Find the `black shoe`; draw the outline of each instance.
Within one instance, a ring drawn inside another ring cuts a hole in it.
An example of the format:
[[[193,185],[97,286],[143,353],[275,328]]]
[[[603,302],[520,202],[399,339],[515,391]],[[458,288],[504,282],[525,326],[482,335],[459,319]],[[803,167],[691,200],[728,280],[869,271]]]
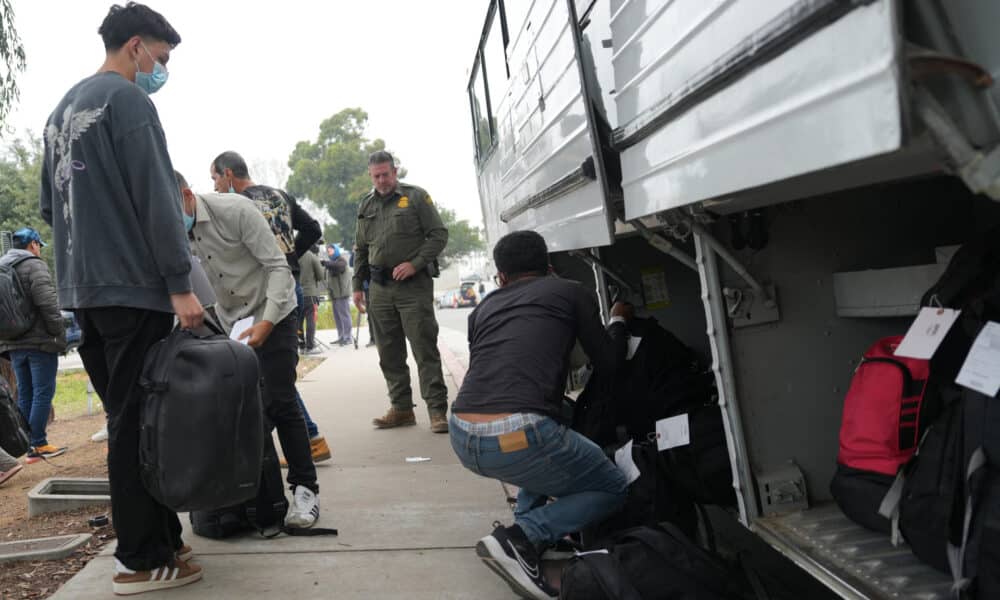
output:
[[[545,582],[537,551],[517,524],[506,528],[496,521],[493,533],[480,539],[476,546],[476,553],[483,560],[484,564],[504,579],[519,596],[531,600],[543,600],[558,597],[558,593]]]
[[[374,346],[375,345],[375,341],[374,340],[370,340],[366,345],[368,347]]]

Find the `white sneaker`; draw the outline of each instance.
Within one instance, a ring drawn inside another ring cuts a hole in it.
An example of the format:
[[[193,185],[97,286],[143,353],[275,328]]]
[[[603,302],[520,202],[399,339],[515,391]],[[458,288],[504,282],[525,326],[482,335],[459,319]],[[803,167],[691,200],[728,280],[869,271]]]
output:
[[[91,436],[91,442],[102,442],[108,440],[108,433],[107,424],[103,428]]]
[[[318,495],[308,488],[304,486],[299,485],[295,487],[292,502],[285,520],[285,526],[292,528],[310,528],[317,522],[320,512]]]

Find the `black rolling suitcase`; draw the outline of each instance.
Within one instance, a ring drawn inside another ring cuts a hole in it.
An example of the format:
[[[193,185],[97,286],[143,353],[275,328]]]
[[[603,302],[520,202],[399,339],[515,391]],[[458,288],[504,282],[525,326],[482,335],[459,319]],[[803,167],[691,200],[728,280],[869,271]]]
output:
[[[206,336],[189,331],[176,330],[151,348],[145,359],[141,384],[146,393],[142,403],[140,450],[141,476],[147,490],[159,502],[175,511],[208,510],[241,503],[257,496],[264,446],[263,414],[259,385],[259,365],[254,351],[246,345],[230,339],[216,329]]]

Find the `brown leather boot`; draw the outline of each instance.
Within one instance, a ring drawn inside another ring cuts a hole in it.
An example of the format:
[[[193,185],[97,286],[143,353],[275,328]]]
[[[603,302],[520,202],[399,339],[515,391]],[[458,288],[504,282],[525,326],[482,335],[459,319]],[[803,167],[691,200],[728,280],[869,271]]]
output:
[[[443,412],[439,413],[430,413],[430,430],[435,433],[449,433],[449,427],[446,413]]]
[[[416,425],[415,416],[412,409],[407,411],[391,408],[384,416],[373,419],[372,423],[376,428],[383,429]]]

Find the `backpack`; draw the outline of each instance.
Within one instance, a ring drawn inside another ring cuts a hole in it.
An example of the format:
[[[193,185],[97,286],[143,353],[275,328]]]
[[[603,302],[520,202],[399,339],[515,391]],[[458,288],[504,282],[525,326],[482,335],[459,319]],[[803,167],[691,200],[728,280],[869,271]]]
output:
[[[21,257],[8,264],[0,264],[0,340],[15,340],[29,331],[34,325],[36,318],[36,313],[34,305],[30,296],[25,289],[16,271],[16,266],[27,260],[40,258],[32,257]]]
[[[639,471],[639,477],[628,486],[626,499],[621,508],[597,522],[589,524],[580,532],[582,545],[588,549],[602,546],[618,532],[641,526],[656,526],[660,523],[667,522],[672,524],[685,534],[693,537],[697,534],[698,516],[695,504],[688,494],[669,476],[663,454],[659,452],[655,442],[633,443],[632,450],[632,459]],[[614,461],[616,447],[612,445],[604,449],[607,456]]]
[[[916,556],[926,563],[953,576],[956,591],[967,597],[983,600],[1000,597],[1000,400],[952,383],[985,322],[1000,320],[1000,277],[990,282],[980,281],[950,301],[962,307],[962,313],[942,342],[931,361],[929,389],[938,391],[942,408],[941,415],[927,430],[912,461],[897,479],[880,512],[898,519],[898,528]]]
[[[894,352],[904,336],[895,336],[880,339],[866,351],[854,374],[845,398],[839,440],[838,466],[830,485],[831,494],[846,516],[869,529],[889,533],[890,521],[878,513],[880,503],[888,492],[900,468],[910,460],[917,447],[921,423],[921,411],[929,373],[929,361],[895,356]]]
[[[975,599],[990,599],[1000,597],[1000,403],[1000,399],[989,397],[972,390],[951,386],[944,394],[947,404],[941,417],[928,431],[911,466],[902,479],[902,494],[899,504],[899,529],[916,556],[926,563],[954,577],[956,590],[965,590]]]
[[[318,528],[302,529],[285,528],[284,522],[289,506],[285,493],[280,467],[272,438],[268,435],[265,440],[265,448],[260,483],[256,497],[239,504],[219,509],[203,511],[192,511],[189,516],[194,533],[200,536],[215,539],[221,539],[256,530],[264,538],[273,538],[283,533],[294,536],[338,535],[337,529]]]
[[[23,415],[15,402],[9,385],[6,379],[0,375],[0,448],[13,457],[19,457],[27,453],[30,447],[29,427]]]
[[[140,384],[145,392],[140,412],[140,475],[149,494],[160,503],[178,512],[219,508],[242,502],[257,495],[265,439],[258,360],[253,349],[217,331],[205,336],[184,330],[176,330],[150,348],[145,358]]]
[[[629,322],[629,334],[643,338],[634,355],[613,379],[595,371],[576,402],[572,428],[603,447],[622,443],[621,430],[637,443],[647,441],[658,420],[687,413],[689,419],[690,445],[663,450],[666,471],[681,491],[699,503],[734,507],[736,499],[721,409],[718,405],[714,374],[703,366],[696,353],[652,318],[636,318]]]
[[[260,481],[255,497],[238,504],[213,510],[201,511],[192,511],[189,516],[194,532],[203,537],[218,539],[229,537],[243,532],[257,530],[263,537],[272,537],[280,532],[289,506],[284,490],[279,463],[271,436],[266,436]]]
[[[572,558],[563,571],[560,587],[560,598],[566,600],[636,600],[666,598],[675,599],[720,600],[740,597],[740,591],[734,587],[735,574],[721,560],[695,544],[677,528],[667,524],[659,528],[639,527],[617,533],[605,549],[581,553]]]

